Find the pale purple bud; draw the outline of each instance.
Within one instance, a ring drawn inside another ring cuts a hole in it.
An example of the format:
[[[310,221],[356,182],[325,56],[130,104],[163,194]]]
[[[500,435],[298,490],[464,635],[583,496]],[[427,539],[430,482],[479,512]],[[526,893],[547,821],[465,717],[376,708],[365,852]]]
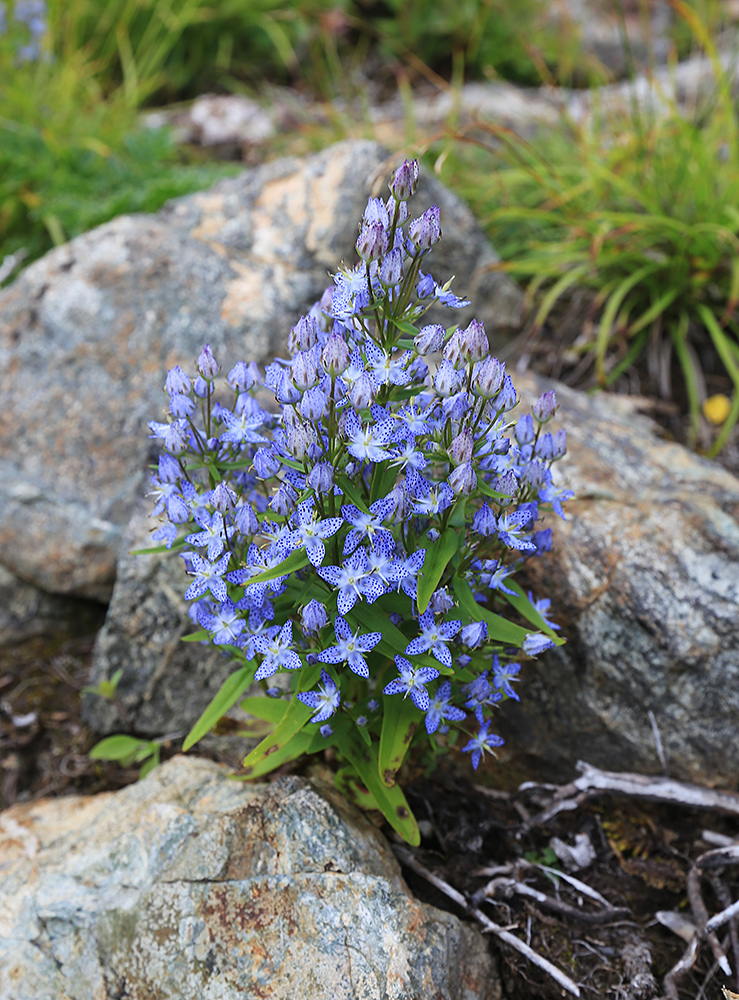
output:
[[[512,469],[508,471],[495,482],[495,490],[503,494],[508,497],[514,497],[518,494],[519,486],[518,479]]]
[[[263,479],[268,479],[274,477],[279,471],[281,467],[281,463],[277,455],[271,447],[259,447],[254,455],[253,462],[254,469],[258,478]]]
[[[419,175],[419,167],[418,160],[415,159],[411,161],[405,160],[403,163],[394,173],[389,182],[389,187],[392,194],[396,201],[403,202],[409,199],[413,194],[415,190]]]
[[[551,390],[542,394],[533,405],[533,412],[534,416],[540,423],[544,423],[550,420],[556,413],[558,406],[555,390]]]
[[[175,366],[168,371],[165,382],[165,391],[171,395],[177,393],[188,394],[191,389],[191,380],[186,374],[180,366]]]
[[[419,250],[424,251],[429,249],[441,239],[440,218],[439,206],[433,205],[422,214],[419,218],[414,220],[409,224],[408,233],[410,240]]]
[[[396,244],[399,239],[402,245],[402,240],[400,227],[406,219],[408,214],[408,207],[405,201],[396,201],[391,194],[386,200],[385,205],[388,213],[388,217],[391,221],[397,204],[398,212],[397,217]]]
[[[423,327],[416,335],[414,339],[414,345],[418,353],[423,356],[436,352],[440,349],[444,339],[445,333],[444,327],[439,324],[431,324]]]
[[[473,369],[472,388],[479,396],[489,399],[494,397],[501,388],[505,375],[505,363],[501,363],[497,358],[488,357],[476,363]]]
[[[449,361],[456,366],[463,362],[463,348],[460,330],[455,330],[444,346],[443,355],[444,359]]]
[[[444,614],[454,607],[454,601],[450,595],[447,586],[436,590],[431,596],[428,607],[436,614]]]
[[[297,493],[290,483],[285,481],[281,485],[270,501],[269,506],[277,515],[288,515],[295,509],[297,502]]]
[[[443,400],[442,407],[442,413],[444,420],[449,419],[460,422],[470,407],[470,394],[463,390]]]
[[[350,353],[347,345],[343,337],[337,333],[332,333],[328,338],[321,354],[321,361],[324,368],[330,375],[334,376],[342,374],[349,365],[350,359]]]
[[[473,319],[467,328],[462,332],[461,337],[462,349],[465,357],[474,362],[478,362],[485,358],[489,353],[490,347],[483,323]]]
[[[227,382],[230,388],[236,392],[245,392],[251,389],[255,381],[251,366],[240,360],[229,372],[227,378]]]
[[[497,408],[506,411],[511,409],[517,405],[518,399],[516,391],[510,376],[506,375],[503,381],[503,386],[496,402]]]
[[[292,455],[299,461],[303,459],[308,451],[311,444],[316,444],[316,439],[315,432],[312,427],[298,424],[296,424],[290,431],[288,435],[288,447]]]
[[[313,598],[302,610],[301,614],[302,620],[302,626],[304,634],[316,634],[329,622],[327,611],[324,605]]]
[[[291,364],[291,377],[293,382],[300,390],[304,390],[316,384],[317,378],[317,367],[315,359],[312,352],[306,351],[301,351],[296,354]]]
[[[310,315],[305,315],[301,317],[296,325],[292,327],[288,339],[288,349],[293,355],[300,351],[308,351],[318,342],[318,326],[315,318]]]
[[[180,418],[171,422],[167,431],[164,437],[164,443],[167,450],[172,454],[178,454],[185,450],[189,442],[189,430],[185,421]]]
[[[193,383],[193,390],[196,396],[200,398],[205,398],[211,393],[211,384],[205,380],[202,376],[198,376]]]
[[[178,418],[183,418],[189,416],[195,409],[195,402],[190,396],[179,393],[173,393],[170,398],[170,411],[172,415]]]
[[[356,409],[363,409],[368,407],[374,402],[376,389],[374,381],[372,377],[369,373],[365,372],[356,380],[350,391],[350,398],[352,403]]]
[[[386,229],[390,227],[390,219],[387,206],[380,198],[374,198],[370,197],[366,206],[363,218],[363,224],[366,225],[377,223],[381,225]]]
[[[470,462],[472,457],[474,441],[471,431],[468,429],[463,429],[452,441],[449,447],[449,456],[452,463],[457,466]]]
[[[458,391],[460,376],[449,360],[443,360],[436,373],[434,380],[434,386],[438,394],[444,397],[452,396]]]
[[[542,634],[528,633],[524,639],[521,647],[526,655],[535,656],[547,649],[553,648],[555,644],[552,639]]]
[[[515,438],[519,445],[527,445],[533,442],[535,434],[534,423],[531,414],[525,414],[520,417],[517,422],[514,429]]]
[[[419,298],[423,299],[433,295],[435,288],[435,282],[431,274],[424,274],[419,271],[419,280],[416,287],[416,292]]]
[[[549,475],[547,467],[541,462],[535,460],[528,463],[525,467],[522,474],[522,482],[537,491],[549,482]]]
[[[488,632],[486,623],[483,621],[475,621],[466,626],[461,630],[460,637],[463,644],[470,648],[475,648],[483,643],[487,638]]]
[[[421,356],[416,356],[407,368],[406,371],[413,382],[426,383],[429,370],[428,366]]]
[[[567,434],[565,429],[560,429],[553,435],[554,451],[554,455],[555,459],[559,459],[566,453],[567,447]]]
[[[497,522],[494,513],[487,503],[483,504],[474,516],[472,524],[473,531],[484,537],[492,537],[495,533],[497,529]]]
[[[307,485],[317,493],[327,493],[332,489],[334,481],[334,471],[332,466],[327,462],[319,462],[311,470],[307,478]]]
[[[399,247],[391,250],[385,257],[380,266],[379,275],[381,284],[386,288],[395,287],[401,281],[403,272],[402,265],[402,253]]]
[[[448,479],[449,485],[456,494],[465,495],[469,494],[477,485],[477,476],[473,468],[471,463],[466,463],[457,467],[451,474]]]
[[[218,512],[225,513],[233,509],[236,505],[238,499],[236,493],[227,483],[222,481],[212,491],[210,495],[210,502]]]
[[[306,391],[300,403],[299,408],[301,413],[304,418],[313,422],[320,420],[325,411],[327,402],[326,397],[319,388],[315,387]]]
[[[364,226],[356,242],[356,247],[359,257],[367,263],[378,260],[385,254],[388,246],[388,236],[381,223],[375,222]]]
[[[298,401],[301,397],[301,392],[293,383],[290,374],[287,370],[283,370],[278,377],[274,389],[275,398],[281,403],[286,404],[292,404]]]
[[[250,536],[256,534],[259,529],[259,523],[254,510],[249,502],[243,502],[236,510],[234,516],[234,522],[240,535]]]
[[[213,381],[220,370],[220,368],[215,359],[210,345],[206,344],[202,350],[197,360],[196,365],[201,376],[207,381]]]

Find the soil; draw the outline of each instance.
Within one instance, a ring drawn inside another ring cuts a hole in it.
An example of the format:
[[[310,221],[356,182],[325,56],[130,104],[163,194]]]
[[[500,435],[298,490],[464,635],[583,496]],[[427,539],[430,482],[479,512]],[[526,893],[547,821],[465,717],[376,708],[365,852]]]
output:
[[[420,863],[470,898],[491,880],[485,869],[507,865],[507,875],[584,914],[583,919],[564,918],[529,897],[502,895],[477,904],[494,922],[513,931],[580,985],[582,996],[614,997],[618,1000],[647,1000],[661,994],[660,981],[681,956],[686,944],[656,921],[657,911],[687,911],[686,878],[692,859],[711,847],[701,836],[705,828],[736,837],[739,833],[737,822],[691,811],[608,799],[596,800],[524,834],[521,823],[542,806],[535,793],[517,796],[515,788],[503,789],[474,784],[467,775],[467,760],[447,763],[428,778],[419,773],[411,782],[407,793],[423,833],[422,846],[414,853]],[[91,759],[87,754],[97,739],[80,718],[80,693],[89,675],[94,634],[33,641],[1,652],[0,667],[0,809],[21,801],[68,794],[89,794],[120,788],[138,779],[136,770]],[[586,835],[595,853],[593,862],[573,874],[625,913],[603,925],[590,922],[598,906],[566,882],[533,866],[532,862],[563,868],[550,846],[553,837],[572,845],[577,834]],[[563,997],[562,987],[508,946],[497,947],[506,996],[516,1000],[547,1000]],[[680,984],[679,998],[718,997],[720,984],[736,989],[738,984],[717,973],[712,955],[704,948],[698,964]],[[407,882],[420,899],[463,916],[457,906],[422,877],[406,869]],[[511,768],[489,767],[474,778],[494,782],[505,781],[507,775],[526,776],[526,762],[511,761]],[[722,909],[709,884],[702,886],[709,913]],[[733,900],[739,896],[739,875],[726,884]],[[178,751],[178,746],[164,745],[164,759]],[[528,778],[541,781],[529,768]]]

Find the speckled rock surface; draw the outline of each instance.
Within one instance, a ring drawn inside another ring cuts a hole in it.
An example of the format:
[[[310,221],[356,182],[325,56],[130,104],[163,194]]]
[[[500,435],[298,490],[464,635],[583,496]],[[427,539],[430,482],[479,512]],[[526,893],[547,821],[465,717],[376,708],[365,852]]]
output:
[[[153,772],[145,781],[116,793],[49,800],[14,807],[0,815],[0,995],[5,1000],[170,1000],[318,1000],[500,1000],[500,981],[485,941],[473,927],[413,899],[402,880],[397,863],[380,833],[329,789],[292,776],[268,785],[248,785],[227,780],[227,770],[207,761],[179,757]]]
[[[70,242],[30,266],[0,297],[0,555],[4,568],[44,591],[109,600],[121,538],[142,488],[148,450],[146,422],[159,417],[163,406],[162,384],[167,368],[177,363],[189,366],[207,341],[222,359],[265,359],[284,345],[290,326],[320,294],[341,257],[353,260],[356,227],[371,189],[384,189],[390,169],[379,146],[371,142],[344,142],[306,159],[282,159],[221,182],[212,190],[173,201],[155,215],[123,216]],[[496,257],[465,205],[433,178],[425,177],[416,201],[419,211],[433,202],[440,204],[445,237],[433,270],[441,277],[457,273],[456,287],[484,306],[480,316],[491,328],[516,322],[521,296],[510,280],[489,270]]]
[[[658,436],[654,424],[623,397],[590,397],[558,385],[559,425],[567,426],[569,453],[558,467],[560,479],[568,478],[578,497],[567,505],[567,523],[553,516],[554,550],[549,556],[531,563],[530,581],[537,596],[552,596],[551,618],[561,624],[569,642],[524,667],[520,705],[509,703],[497,718],[513,750],[529,749],[569,778],[577,758],[610,769],[636,768],[654,773],[661,770],[648,713],[653,711],[673,776],[736,786],[739,770],[739,741],[736,736],[739,713],[739,480],[716,464]],[[521,377],[515,383],[530,396],[551,383]]]

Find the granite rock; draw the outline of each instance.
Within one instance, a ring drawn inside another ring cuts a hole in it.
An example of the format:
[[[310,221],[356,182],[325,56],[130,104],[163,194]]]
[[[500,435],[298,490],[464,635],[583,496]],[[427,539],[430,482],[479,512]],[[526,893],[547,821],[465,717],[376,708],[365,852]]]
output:
[[[673,777],[735,785],[739,771],[739,741],[735,738],[739,710],[739,480],[717,464],[659,436],[656,425],[636,409],[635,401],[619,396],[589,396],[558,385],[559,424],[568,427],[568,454],[555,470],[577,494],[566,507],[567,521],[551,517],[555,545],[550,555],[529,563],[529,582],[536,596],[552,596],[551,619],[561,624],[568,644],[544,654],[523,668],[520,704],[508,702],[497,718],[512,750],[526,750],[569,779],[577,758],[607,769],[661,770],[649,713],[653,713]],[[516,380],[529,399],[553,384],[531,377]]]
[[[263,360],[283,347],[290,327],[320,294],[341,257],[353,259],[356,227],[370,192],[384,190],[390,167],[381,148],[372,142],[345,142],[305,159],[287,158],[245,172],[206,191],[171,202],[155,215],[122,216],[54,250],[30,266],[0,297],[0,535],[1,564],[10,572],[46,592],[109,600],[121,538],[143,486],[149,446],[146,424],[163,410],[162,384],[167,369],[174,364],[190,365],[206,341],[223,360]],[[482,306],[479,317],[492,329],[517,323],[522,297],[511,280],[490,270],[497,258],[466,206],[432,177],[425,176],[416,200],[419,211],[434,202],[440,205],[445,236],[433,270],[441,278],[457,272],[456,287]]]
[[[206,760],[178,757],[155,770],[144,781],[115,793],[43,801],[13,807],[0,815],[0,995],[5,1000],[162,1000],[234,1000],[245,997],[267,1000],[430,1000],[500,1000],[501,988],[495,965],[481,934],[452,915],[420,903],[410,895],[390,849],[378,831],[329,787],[290,776],[265,786],[229,782],[226,769]]]

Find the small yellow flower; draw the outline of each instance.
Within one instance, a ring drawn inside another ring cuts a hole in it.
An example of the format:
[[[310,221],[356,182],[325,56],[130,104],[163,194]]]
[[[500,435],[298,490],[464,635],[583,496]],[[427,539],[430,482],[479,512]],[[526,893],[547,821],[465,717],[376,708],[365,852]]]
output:
[[[703,413],[706,419],[712,424],[717,426],[723,424],[727,417],[730,411],[730,401],[726,395],[720,393],[711,396],[704,401],[703,406]]]

